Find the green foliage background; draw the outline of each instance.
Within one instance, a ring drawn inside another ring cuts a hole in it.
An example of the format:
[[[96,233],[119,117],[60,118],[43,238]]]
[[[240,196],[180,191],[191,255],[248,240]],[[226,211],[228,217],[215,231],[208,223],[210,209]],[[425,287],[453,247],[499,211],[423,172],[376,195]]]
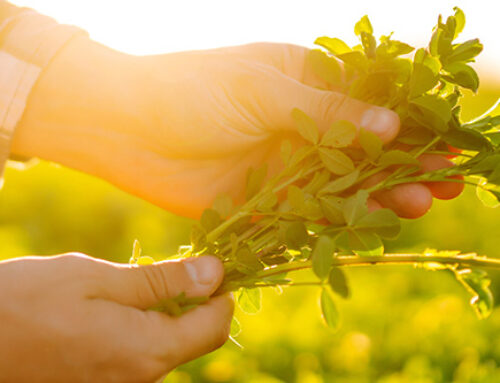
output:
[[[496,308],[489,319],[478,321],[468,303],[468,295],[447,272],[431,272],[403,267],[379,267],[348,270],[353,292],[351,300],[338,302],[342,313],[343,324],[339,332],[331,333],[321,322],[318,315],[318,289],[292,287],[279,294],[275,290],[264,291],[263,311],[253,317],[236,312],[244,330],[237,340],[245,347],[242,351],[230,342],[214,353],[179,368],[165,380],[170,383],[207,382],[298,382],[302,383],[335,382],[363,383],[368,382],[500,382],[500,308]],[[23,171],[8,169],[6,176],[6,185],[0,195],[0,259],[32,254],[45,255],[76,251],[118,262],[127,262],[134,238],[139,238],[146,254],[160,259],[174,253],[178,245],[188,244],[191,221],[174,216],[148,203],[128,195],[97,179],[47,163],[41,163]],[[474,251],[493,257],[500,257],[500,210],[485,209],[475,198],[473,190],[469,189],[457,200],[448,202],[436,201],[430,213],[423,219],[405,222],[400,239],[388,242],[387,251],[418,251],[428,248]],[[478,96],[469,95],[463,102],[465,118],[479,114],[490,106],[500,95],[500,87],[480,89]],[[493,275],[493,291],[500,301],[500,275]]]

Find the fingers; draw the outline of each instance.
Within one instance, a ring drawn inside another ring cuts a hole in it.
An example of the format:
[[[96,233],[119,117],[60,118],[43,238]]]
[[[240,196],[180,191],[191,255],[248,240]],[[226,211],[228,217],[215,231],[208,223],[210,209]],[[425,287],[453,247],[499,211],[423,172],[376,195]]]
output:
[[[424,183],[412,183],[397,185],[390,189],[374,192],[368,206],[370,210],[375,210],[379,207],[374,203],[376,202],[382,207],[391,209],[402,218],[417,218],[425,214],[430,208],[432,204],[432,197],[447,200],[457,197],[463,191],[464,185],[460,183],[450,182],[426,182]],[[421,172],[428,172],[453,166],[453,163],[442,156],[436,155],[423,155],[418,158],[421,164]],[[384,179],[390,174],[389,171],[383,171],[372,177],[364,183],[364,187],[369,187],[374,185]],[[453,176],[449,178],[461,179],[461,176]]]
[[[150,333],[157,339],[159,351],[174,367],[217,349],[225,343],[229,336],[231,320],[234,309],[234,302],[231,294],[225,294],[211,299],[208,303],[202,305],[176,318],[169,317],[160,313],[150,312],[151,322]]]
[[[279,43],[253,43],[245,45],[230,48],[241,57],[259,62],[271,66],[275,68],[287,76],[308,86],[332,90],[332,86],[317,76],[310,63],[308,56],[311,50],[310,49],[299,45]]]
[[[367,207],[369,211],[370,212],[371,212],[382,209],[383,207],[378,201],[373,198],[369,198],[367,201]]]
[[[429,189],[421,183],[408,183],[397,185],[389,189],[380,190],[372,193],[371,197],[368,201],[368,208],[372,211],[380,207],[384,208],[388,208],[392,210],[399,216],[403,218],[417,218],[425,214],[430,208],[432,204],[432,195]],[[390,175],[390,171],[382,171],[366,180],[363,184],[365,188],[373,186],[379,183]]]
[[[399,217],[412,219],[421,217],[429,210],[432,204],[432,195],[429,189],[425,185],[418,183],[409,183],[395,186],[391,189],[381,191],[373,193],[373,196],[380,205],[386,208],[393,210]]]
[[[142,309],[147,309],[164,299],[173,298],[184,292],[189,297],[196,297],[209,296],[213,294],[222,281],[224,272],[222,264],[215,256],[203,256],[196,258],[190,258],[182,260],[168,261],[137,267],[123,267],[108,265],[103,271],[103,275],[96,283],[94,297],[110,300],[124,305],[136,307]]]
[[[443,200],[447,200],[455,198],[460,195],[464,188],[464,184],[453,182],[426,182],[425,184],[429,189],[434,197]],[[436,170],[452,167],[454,164],[443,156],[435,155],[422,155],[419,159],[422,165],[422,170],[424,173]],[[452,176],[449,178],[460,180],[464,178],[459,175]]]
[[[362,102],[338,92],[317,89],[303,84],[276,71],[261,81],[247,84],[247,89],[255,95],[259,103],[259,109],[263,112],[265,121],[270,129],[295,130],[295,124],[291,116],[292,108],[299,108],[316,121],[321,131],[325,132],[333,122],[340,120],[347,120],[354,124],[358,129],[362,128],[371,131],[381,138],[384,143],[391,141],[398,134],[400,122],[398,116],[394,111]]]
[[[119,372],[124,374],[116,381],[154,381],[177,366],[214,350],[224,344],[228,337],[234,308],[234,303],[231,294],[225,294],[211,299],[207,302],[185,313],[179,317],[171,317],[163,313],[154,311],[143,311],[126,306],[100,299],[88,301],[85,310],[93,319],[93,326],[83,331],[81,335],[89,343],[98,347],[94,346],[93,355],[97,355],[104,360],[111,359],[121,366]]]

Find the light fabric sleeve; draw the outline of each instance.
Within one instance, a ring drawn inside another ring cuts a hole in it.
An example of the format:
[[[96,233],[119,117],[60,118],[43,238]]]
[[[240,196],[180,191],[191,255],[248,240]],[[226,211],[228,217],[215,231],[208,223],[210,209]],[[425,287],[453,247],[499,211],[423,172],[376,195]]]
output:
[[[3,173],[10,151],[10,144],[16,127],[21,118],[26,106],[30,92],[42,71],[62,47],[75,35],[87,33],[77,27],[59,24],[51,18],[37,13],[31,9],[18,8],[4,1],[0,1],[0,188],[3,181]]]

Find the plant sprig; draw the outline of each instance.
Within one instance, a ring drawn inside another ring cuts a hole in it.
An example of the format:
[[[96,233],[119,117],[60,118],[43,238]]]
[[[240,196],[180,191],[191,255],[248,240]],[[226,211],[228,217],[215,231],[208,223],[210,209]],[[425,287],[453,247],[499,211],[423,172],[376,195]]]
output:
[[[365,15],[354,27],[361,44],[351,47],[338,38],[320,37],[315,43],[324,49],[311,50],[308,60],[317,74],[328,84],[357,99],[394,110],[400,117],[401,129],[397,139],[386,145],[374,134],[345,121],[335,121],[322,136],[315,121],[299,109],[291,111],[298,133],[307,143],[293,152],[290,141],[284,140],[281,147],[283,171],[268,179],[265,166],[247,171],[246,202],[236,207],[228,196],[219,196],[193,227],[190,246],[183,246],[179,255],[189,257],[211,254],[221,259],[225,268],[225,279],[218,292],[237,291],[237,301],[244,312],[257,312],[260,306],[260,287],[313,285],[322,288],[320,301],[324,319],[331,328],[338,328],[339,318],[332,292],[343,298],[349,297],[349,285],[343,268],[361,265],[410,264],[433,270],[447,269],[452,271],[457,279],[473,296],[471,303],[480,318],[488,316],[493,306],[493,299],[488,287],[490,282],[483,268],[500,269],[500,261],[472,254],[426,251],[421,254],[385,254],[383,240],[398,237],[401,225],[399,217],[390,209],[368,210],[367,199],[371,193],[409,182],[458,182],[476,186],[479,199],[488,206],[500,205],[500,116],[492,116],[489,112],[469,122],[462,122],[459,100],[465,90],[476,92],[479,86],[479,77],[470,64],[483,49],[478,39],[455,42],[465,24],[465,14],[456,6],[454,15],[444,20],[440,15],[427,48],[415,50],[408,44],[392,39],[392,34],[375,39],[369,18]],[[424,154],[455,155],[454,166],[421,174],[418,158]],[[197,303],[182,295],[154,307],[176,316]],[[302,269],[312,269],[318,280],[299,283],[288,278],[288,273]],[[373,185],[366,187],[365,180],[386,170],[391,170],[389,176]],[[136,245],[132,262],[141,263],[140,251]]]

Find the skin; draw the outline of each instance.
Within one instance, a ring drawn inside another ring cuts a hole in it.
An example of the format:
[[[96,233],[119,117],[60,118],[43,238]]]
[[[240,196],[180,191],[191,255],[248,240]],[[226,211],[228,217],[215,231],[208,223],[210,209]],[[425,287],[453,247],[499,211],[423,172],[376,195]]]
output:
[[[45,159],[97,176],[128,192],[178,214],[195,217],[221,192],[228,192],[237,202],[242,199],[244,179],[248,168],[268,162],[271,174],[279,170],[279,144],[284,136],[301,145],[289,112],[295,107],[300,108],[318,122],[324,132],[332,122],[343,119],[376,133],[385,142],[392,140],[399,132],[399,119],[394,112],[351,99],[329,87],[313,74],[306,61],[308,49],[286,44],[256,44],[205,51],[187,52],[156,56],[136,57],[111,50],[82,36],[71,41],[44,71],[32,92],[24,115],[16,131],[12,146],[13,154]],[[208,303],[177,319],[159,313],[142,311],[161,298],[187,291],[190,296],[210,295],[222,280],[222,267],[211,257],[211,267],[201,267],[209,284],[195,287],[183,264],[197,261],[169,262],[135,268],[100,261],[83,256],[70,255],[51,258],[26,258],[0,263],[0,320],[0,381],[95,382],[149,382],[178,365],[219,347],[226,340],[232,311],[232,301],[226,296],[211,298]],[[445,189],[438,185],[408,184],[374,194],[369,202],[371,209],[390,207],[402,217],[417,218],[430,208],[433,197],[454,198],[462,189],[456,184]],[[421,161],[423,170],[449,166],[448,160],[438,156]],[[24,366],[22,360],[30,360],[31,366]]]
[[[2,262],[0,269],[1,288],[0,293],[0,316],[2,325],[0,331],[0,382],[153,382],[178,365],[209,352],[221,346],[227,340],[233,308],[232,298],[228,295],[219,296],[177,318],[154,311],[143,311],[160,300],[176,296],[182,292],[191,297],[208,296],[216,290],[223,277],[223,268],[219,260],[210,256],[179,262],[166,262],[140,267],[120,265],[94,259],[81,254],[68,254],[54,257],[28,257]]]

